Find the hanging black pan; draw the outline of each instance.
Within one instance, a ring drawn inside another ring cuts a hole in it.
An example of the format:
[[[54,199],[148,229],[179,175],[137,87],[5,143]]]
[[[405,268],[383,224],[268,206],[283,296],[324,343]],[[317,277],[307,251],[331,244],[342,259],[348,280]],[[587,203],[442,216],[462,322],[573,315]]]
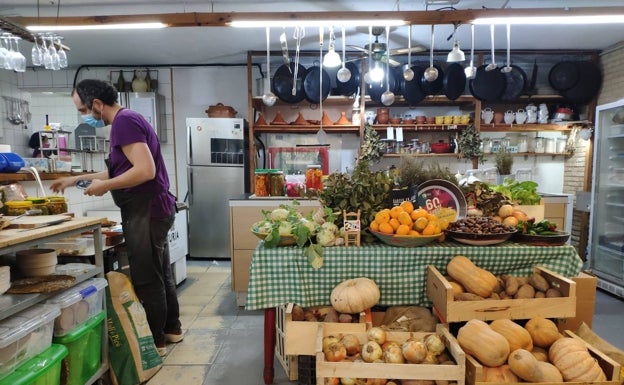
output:
[[[281,100],[287,103],[298,103],[304,100],[305,96],[303,85],[303,79],[307,72],[306,68],[302,65],[298,65],[297,83],[295,90],[295,95],[292,94],[295,64],[290,62],[290,68],[284,64],[277,69],[273,77],[272,83],[273,93]]]
[[[500,66],[490,71],[485,70],[486,65],[480,65],[477,69],[475,78],[469,81],[469,86],[471,94],[476,98],[482,101],[493,102],[498,101],[505,90],[506,82],[504,74],[500,70]]]
[[[421,79],[424,72],[424,68],[417,65],[410,67],[414,73],[413,79],[407,82],[401,75],[401,92],[404,98],[409,104],[410,106],[414,106],[421,102],[427,95],[422,91],[420,78]]]
[[[586,103],[593,99],[600,89],[602,84],[602,74],[600,69],[596,63],[591,61],[576,62],[579,70],[579,79],[573,87],[560,93],[568,100],[575,103],[582,104]]]
[[[561,61],[552,67],[549,73],[549,83],[553,89],[560,92],[568,90],[575,86],[578,82],[580,78],[580,74],[579,67],[575,61]]]
[[[351,76],[349,81],[343,83],[338,80],[336,75],[336,89],[339,95],[347,96],[351,96],[355,94],[357,90],[360,85],[360,75],[359,70],[357,65],[352,62],[348,62],[344,65],[351,72]]]
[[[331,82],[329,74],[324,70],[322,70],[322,92],[321,89],[321,79],[320,74],[321,68],[318,66],[313,66],[308,69],[303,81],[303,86],[305,95],[305,99],[311,103],[318,104],[321,100],[325,100],[329,95],[331,87]]]
[[[366,85],[367,88],[365,93],[369,94],[372,100],[378,103],[381,103],[381,95],[385,92],[387,87],[386,84],[386,77],[384,76],[383,80],[379,82],[375,82]],[[397,86],[398,84],[396,78],[395,71],[390,70],[388,77],[389,89],[394,92],[398,88]]]
[[[463,66],[458,63],[453,63],[446,67],[444,75],[443,83],[443,87],[444,93],[449,100],[454,100],[463,94],[466,84],[466,78]]]
[[[421,79],[421,88],[426,95],[436,95],[442,92],[443,87],[444,83],[444,72],[442,68],[438,65],[434,63],[434,67],[438,70],[438,77],[433,82],[427,81],[424,77],[424,73]]]
[[[501,100],[505,101],[509,101],[516,100],[522,95],[526,88],[527,76],[524,70],[520,67],[512,64],[511,66],[511,72],[503,73],[505,78],[505,90],[501,96]]]

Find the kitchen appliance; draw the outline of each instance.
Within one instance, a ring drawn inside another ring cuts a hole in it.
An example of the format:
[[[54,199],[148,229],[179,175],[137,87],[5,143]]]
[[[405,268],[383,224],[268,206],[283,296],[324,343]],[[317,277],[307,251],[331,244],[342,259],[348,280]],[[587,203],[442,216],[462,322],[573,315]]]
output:
[[[617,111],[624,106],[624,99],[617,102],[601,105],[597,107],[594,141],[593,179],[591,197],[591,220],[588,246],[589,254],[588,258],[591,271],[598,277],[598,287],[624,298],[624,124],[614,122]]]
[[[241,196],[250,189],[246,171],[249,165],[247,138],[247,124],[245,120],[236,118],[187,118],[187,160],[189,235],[189,255],[194,258],[230,259],[229,199]]]
[[[166,143],[167,139],[164,112],[165,114],[165,96],[153,92],[118,92],[118,101],[120,105],[140,113],[152,126],[155,130],[159,138],[159,142]]]

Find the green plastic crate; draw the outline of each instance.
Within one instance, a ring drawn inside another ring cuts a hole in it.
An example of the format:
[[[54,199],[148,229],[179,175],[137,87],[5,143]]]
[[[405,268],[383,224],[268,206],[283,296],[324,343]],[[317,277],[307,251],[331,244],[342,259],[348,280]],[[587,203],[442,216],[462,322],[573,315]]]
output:
[[[96,373],[101,364],[102,335],[103,331],[103,323],[107,312],[103,311],[65,335],[52,338],[54,343],[64,345],[68,350],[68,355],[63,361],[63,368],[65,376],[61,379],[61,385],[83,385]]]
[[[60,384],[61,374],[61,360],[68,355],[68,350],[64,345],[52,344],[48,349],[17,367],[15,371],[10,375],[0,380],[0,385],[56,385]]]

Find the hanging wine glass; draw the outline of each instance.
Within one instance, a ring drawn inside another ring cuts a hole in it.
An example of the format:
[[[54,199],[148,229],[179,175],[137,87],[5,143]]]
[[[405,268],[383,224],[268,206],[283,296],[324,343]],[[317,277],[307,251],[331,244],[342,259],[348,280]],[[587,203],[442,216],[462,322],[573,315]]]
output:
[[[11,49],[10,38],[11,34],[9,33],[4,33],[2,36],[2,40],[4,41],[6,48],[0,50],[4,55],[3,68],[8,70],[12,70],[13,68]]]
[[[33,65],[34,66],[38,66],[42,65],[42,53],[37,41],[37,37],[33,35],[34,44],[31,51],[31,58]]]
[[[0,68],[8,69],[6,67],[6,66],[9,59],[9,50],[3,46],[2,41],[4,41],[6,46],[6,40],[3,34],[1,37],[0,35]]]
[[[22,38],[15,36],[11,39],[13,39],[15,43],[15,52],[14,50],[12,55],[13,65],[13,69],[17,72],[25,72],[26,64],[26,59],[23,54],[19,51],[19,46],[18,42]]]
[[[46,44],[47,37],[42,37],[42,61],[45,69],[52,69],[52,57],[49,49],[48,44]]]
[[[62,43],[63,37],[58,36],[57,38],[57,42],[59,46],[58,54],[59,56],[59,64],[60,68],[66,68],[68,65],[68,61],[66,52],[63,47]]]
[[[48,48],[50,52],[51,58],[51,69],[54,70],[59,70],[60,68],[60,63],[59,65],[60,60],[56,46],[54,41],[55,37],[52,34],[49,38],[50,42]]]

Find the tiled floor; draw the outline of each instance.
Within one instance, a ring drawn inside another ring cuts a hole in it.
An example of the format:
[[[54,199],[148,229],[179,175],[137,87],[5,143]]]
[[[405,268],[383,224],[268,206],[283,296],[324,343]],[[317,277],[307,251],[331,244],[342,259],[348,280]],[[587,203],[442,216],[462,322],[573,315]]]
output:
[[[184,341],[176,345],[169,345],[163,368],[146,384],[151,385],[263,385],[263,311],[247,311],[235,305],[235,297],[230,285],[230,261],[190,260],[188,264],[188,279],[178,288],[181,308],[181,319],[183,327],[187,332]],[[624,350],[624,334],[620,331],[624,320],[624,301],[598,290],[593,329],[602,337]],[[276,359],[274,364],[275,372],[274,385],[296,384],[290,381],[279,363]]]

